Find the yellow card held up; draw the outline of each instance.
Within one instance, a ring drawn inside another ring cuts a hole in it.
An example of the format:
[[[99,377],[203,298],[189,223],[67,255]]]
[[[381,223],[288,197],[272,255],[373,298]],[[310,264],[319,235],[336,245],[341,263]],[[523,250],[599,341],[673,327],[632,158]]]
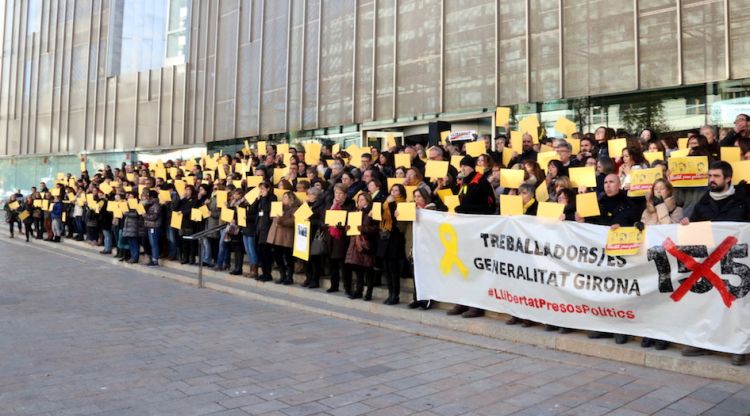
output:
[[[174,183],[174,187],[180,197],[184,195],[186,184],[183,180],[175,180]]]
[[[245,180],[246,184],[249,188],[251,188],[259,186],[263,179],[263,177],[261,176],[247,176]]]
[[[140,203],[135,206],[135,208],[136,212],[141,216],[145,215],[146,213],[145,207],[141,204]]]
[[[276,188],[273,189],[273,190],[275,197],[276,195],[277,200],[281,202],[283,198],[284,194],[286,194],[287,190]]]
[[[577,194],[576,197],[576,210],[578,214],[582,217],[592,217],[600,215],[600,211],[598,203],[597,194],[594,192],[587,192],[589,193]]]
[[[259,156],[265,156],[267,152],[267,145],[265,141],[258,141],[256,145],[257,147],[257,152]]]
[[[179,230],[181,227],[183,216],[182,212],[176,211],[175,210],[172,214],[170,224],[171,228],[174,228]]]
[[[409,202],[413,202],[414,200],[414,192],[417,190],[418,186],[404,186],[406,193],[406,201]]]
[[[347,216],[347,211],[341,210],[327,210],[326,212],[324,221],[326,225],[333,226],[342,225],[346,224]]]
[[[554,202],[539,202],[537,212],[537,216],[540,217],[555,219],[560,219],[561,215],[563,215],[565,204]]]
[[[14,201],[10,203],[9,202],[8,207],[12,210],[17,210],[20,206],[20,205],[18,201]]]
[[[655,168],[645,169],[635,169],[631,170],[630,175],[631,181],[627,196],[631,197],[636,197],[645,196],[650,190],[656,180],[663,177],[662,170],[659,166]]]
[[[679,150],[672,151],[669,155],[669,159],[674,158],[688,157],[691,149],[681,149]]]
[[[207,206],[205,205],[203,205],[198,209],[201,214],[202,218],[205,219],[211,216],[211,214]]]
[[[411,167],[411,156],[408,154],[404,153],[394,154],[394,163],[396,168],[402,167],[409,168]]]
[[[294,214],[295,220],[295,222],[300,222],[305,221],[312,216],[313,212],[310,207],[305,201],[295,212]]]
[[[741,156],[740,151],[742,150],[738,147],[720,147],[720,156],[721,160],[728,162],[736,162],[741,160]]]
[[[669,180],[674,187],[698,187],[707,186],[708,172],[708,158],[705,156],[690,156],[688,157],[670,157],[668,163],[670,174]]]
[[[246,219],[246,209],[242,207],[238,207],[236,208],[237,212],[237,225],[241,227],[245,227],[247,226]]]
[[[502,166],[505,167],[509,167],[510,162],[513,157],[513,150],[510,148],[507,148],[507,147],[503,149],[502,156]]]
[[[230,222],[234,220],[234,211],[232,208],[222,207],[220,213],[220,220],[226,222]]]
[[[30,216],[29,211],[25,210],[21,212],[20,212],[18,216],[19,220],[23,222],[24,221]]]
[[[87,170],[86,166],[86,162],[81,162],[80,165],[80,171],[83,172]]]
[[[347,218],[347,224],[348,228],[347,233],[348,236],[357,236],[361,234],[358,227],[362,225],[362,211],[354,211],[348,213]]]
[[[613,159],[617,158],[622,156],[622,150],[626,148],[627,144],[626,139],[623,138],[619,139],[612,139],[607,142],[608,148],[609,157]]]
[[[665,160],[663,152],[659,151],[655,151],[651,152],[644,152],[643,154],[645,159],[651,164],[655,161],[658,160]]]
[[[730,162],[733,170],[732,183],[736,184],[744,180],[750,183],[750,160],[746,160],[742,161]]]
[[[523,150],[522,151],[523,133],[520,131],[511,131],[510,136],[510,142],[511,146],[510,149],[514,152],[521,154]]]
[[[259,187],[255,187],[245,194],[244,198],[247,203],[251,204],[257,200],[260,195],[260,189]]]
[[[437,191],[437,194],[443,203],[445,203],[445,198],[448,196],[453,195],[453,191],[449,188],[445,188]]]
[[[458,195],[450,195],[445,197],[444,202],[444,203],[448,209],[448,212],[455,213],[455,208],[460,205],[460,200]]]
[[[519,131],[522,133],[528,133],[532,138],[534,144],[539,144],[539,121],[536,115],[531,115],[523,118],[519,123]]]
[[[224,207],[227,205],[228,193],[226,190],[219,190],[215,191],[217,199],[217,207]]]
[[[429,160],[426,164],[425,172],[425,176],[432,179],[443,178],[447,176],[449,165],[449,161],[437,161]]]
[[[306,164],[314,166],[318,164],[320,157],[322,148],[322,144],[317,142],[310,142],[304,144],[305,152],[305,162]]]
[[[687,149],[688,147],[688,142],[689,138],[679,138],[678,141],[678,149],[682,150],[683,149]]]
[[[460,161],[462,160],[463,156],[461,155],[452,155],[451,158],[450,164],[458,170],[460,170]]]
[[[398,184],[404,185],[405,178],[387,178],[388,193],[390,193],[390,189],[391,189],[393,185]]]
[[[103,183],[99,185],[99,189],[106,195],[110,194],[112,191],[112,186],[107,183]]]
[[[548,151],[546,152],[541,152],[537,154],[537,161],[544,172],[546,173],[550,160],[560,160],[559,154],[555,151]]]
[[[396,141],[393,133],[388,133],[386,137],[386,148],[389,149],[396,147],[397,147]]]
[[[281,217],[283,214],[283,205],[281,201],[273,201],[271,204],[271,208],[270,217]]]
[[[523,215],[523,201],[521,195],[500,195],[500,211],[501,215],[506,216],[510,216]]]
[[[477,157],[485,153],[486,153],[486,149],[484,141],[475,141],[473,142],[469,142],[465,143],[464,148],[466,154],[473,157]]]
[[[592,166],[588,167],[581,167],[569,168],[569,176],[573,187],[577,188],[583,186],[589,188],[596,187],[596,177],[595,168]]]
[[[545,202],[549,200],[549,195],[547,185],[545,181],[541,181],[543,182],[536,188],[535,195],[535,199],[540,202]]]
[[[233,186],[238,189],[242,189],[242,180],[233,180],[232,183]]]
[[[635,227],[620,227],[616,229],[609,229],[607,237],[607,243],[605,247],[606,254],[614,256],[620,256],[635,255],[639,252],[645,237],[645,232],[639,230]]]
[[[524,170],[520,169],[500,169],[500,186],[504,188],[516,189],[521,186],[524,180]]]
[[[373,202],[371,210],[372,215],[372,219],[376,221],[381,221],[382,219],[382,203],[380,202]]]
[[[195,222],[199,222],[203,220],[203,217],[200,210],[198,209],[193,208],[192,210],[191,208],[191,213],[190,217],[191,221]]]
[[[569,138],[575,133],[577,129],[576,124],[572,121],[564,117],[559,117],[554,126],[554,130],[563,134]]]
[[[510,107],[496,107],[495,122],[496,127],[502,127],[509,122],[510,116]]]
[[[165,204],[171,202],[171,194],[169,190],[160,190],[158,193],[158,197],[159,201],[161,204]]]
[[[129,198],[127,201],[128,208],[131,209],[135,210],[137,205],[139,205],[138,200],[134,198]]]
[[[445,145],[449,136],[451,132],[449,131],[441,131],[440,134],[441,140],[441,144]]]
[[[402,202],[397,204],[397,210],[396,208],[397,218],[398,221],[416,221],[416,206],[414,202]]]

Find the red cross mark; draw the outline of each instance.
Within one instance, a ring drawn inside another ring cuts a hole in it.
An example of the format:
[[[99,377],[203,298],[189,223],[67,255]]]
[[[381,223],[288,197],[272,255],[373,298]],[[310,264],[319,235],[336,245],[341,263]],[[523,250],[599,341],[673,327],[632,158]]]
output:
[[[670,297],[676,302],[681,300],[688,291],[699,281],[701,277],[704,277],[718,290],[725,305],[729,308],[736,297],[731,294],[723,280],[711,270],[712,266],[719,262],[737,241],[736,237],[730,236],[725,239],[706,259],[703,263],[697,262],[694,258],[679,250],[673,241],[669,238],[663,242],[663,246],[669,253],[680,261],[692,272],[688,278],[684,281]]]

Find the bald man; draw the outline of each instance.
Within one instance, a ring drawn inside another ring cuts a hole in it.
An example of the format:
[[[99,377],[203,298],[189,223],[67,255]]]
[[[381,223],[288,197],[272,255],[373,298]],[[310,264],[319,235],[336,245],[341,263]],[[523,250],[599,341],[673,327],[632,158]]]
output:
[[[581,222],[588,222],[601,225],[611,226],[616,224],[620,226],[631,226],[640,220],[642,210],[638,209],[638,205],[627,196],[627,192],[621,189],[621,185],[619,176],[615,174],[608,174],[604,180],[604,193],[599,199],[600,216],[585,219],[576,214],[576,221]]]

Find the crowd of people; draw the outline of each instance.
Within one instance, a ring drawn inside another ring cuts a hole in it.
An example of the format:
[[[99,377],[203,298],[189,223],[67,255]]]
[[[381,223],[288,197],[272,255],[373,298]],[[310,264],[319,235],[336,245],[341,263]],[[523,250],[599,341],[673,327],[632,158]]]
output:
[[[106,165],[92,175],[84,169],[78,177],[68,173],[32,189],[28,195],[13,194],[4,205],[11,238],[15,237],[14,227],[24,238],[61,242],[63,237],[87,242],[123,262],[137,263],[158,266],[161,258],[205,266],[270,283],[274,264],[278,270],[277,284],[292,285],[294,273],[305,273],[304,288],[319,289],[321,275],[331,276],[328,292],[343,290],[350,299],[372,300],[373,289],[385,280],[389,294],[384,304],[400,304],[401,279],[413,276],[411,219],[405,219],[398,209],[400,203],[413,202],[415,208],[490,215],[500,214],[500,195],[520,195],[525,215],[536,215],[538,203],[550,201],[565,204],[560,220],[587,222],[611,227],[708,221],[749,221],[750,215],[745,184],[734,181],[732,165],[722,158],[721,147],[738,147],[741,160],[750,159],[750,132],[747,115],[739,114],[732,130],[707,125],[688,133],[681,152],[678,138],[645,129],[638,136],[621,134],[603,125],[591,133],[572,133],[568,139],[539,137],[528,132],[519,135],[520,146],[505,135],[483,135],[484,152],[474,156],[467,154],[465,142],[449,142],[431,146],[400,144],[390,139],[386,149],[352,146],[341,150],[337,145],[295,146],[260,143],[257,148],[246,147],[233,155],[217,154],[194,160],[170,160],[151,163],[135,162],[112,169]],[[669,157],[677,152],[682,156],[705,156],[709,164],[705,187],[674,187],[670,181]],[[663,174],[651,184],[645,196],[628,196],[635,172],[650,168],[660,168]],[[293,255],[295,221],[310,221],[309,259],[303,261]],[[595,192],[600,215],[583,217],[576,208],[577,195]],[[568,173],[574,167],[594,167],[595,186],[576,186]],[[517,169],[523,171],[523,182],[515,187],[502,186],[501,169]],[[446,313],[471,318],[482,316],[483,310],[457,304]],[[351,227],[334,212],[361,213],[362,221]],[[425,177],[432,162],[451,162],[438,176]],[[609,154],[608,141],[624,137],[626,144],[619,154]],[[594,332],[592,338],[614,337],[617,343],[628,342],[628,335]],[[668,342],[643,338],[642,347],[668,348]],[[429,309],[431,302],[417,300],[415,295],[408,307]],[[699,348],[684,347],[682,354],[692,356],[710,353]],[[506,323],[530,326],[535,323],[512,317]],[[208,238],[197,240],[182,238],[205,230]],[[744,365],[745,355],[734,354],[732,364]],[[661,155],[649,162],[643,153]],[[546,330],[572,331],[547,325]]]

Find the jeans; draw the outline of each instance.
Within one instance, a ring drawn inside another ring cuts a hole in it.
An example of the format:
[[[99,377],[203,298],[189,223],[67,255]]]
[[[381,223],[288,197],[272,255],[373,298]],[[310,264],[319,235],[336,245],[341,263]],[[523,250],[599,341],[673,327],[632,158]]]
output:
[[[110,230],[105,229],[103,230],[104,240],[104,251],[108,252],[112,252],[111,251],[113,247],[113,238],[112,231]]]
[[[64,231],[63,223],[61,218],[54,218],[56,219],[52,219],[52,229],[55,237],[60,237],[63,235]]]
[[[81,236],[83,236],[83,235],[85,231],[84,225],[83,216],[76,216],[78,217],[74,217],[75,233]]]
[[[200,242],[203,252],[201,261],[208,265],[213,265],[212,253],[211,240],[210,238],[202,238]]]
[[[159,256],[159,242],[160,238],[161,230],[160,228],[148,228],[148,238],[151,248],[151,262],[158,262]]]
[[[228,266],[229,260],[229,253],[228,244],[224,240],[225,235],[228,227],[223,228],[220,233],[219,246],[219,250],[217,258],[217,265],[223,267]]]
[[[138,262],[139,256],[139,238],[137,237],[128,237],[127,240],[130,252],[130,260],[134,262]]]
[[[179,230],[175,229],[176,228],[169,227],[167,233],[168,248],[169,252],[169,257],[174,258],[178,258],[179,252],[179,243],[180,239],[179,234]]]
[[[250,265],[254,265],[258,264],[257,254],[255,247],[255,236],[248,236],[242,235],[242,240],[245,250],[246,255],[247,254],[248,258],[248,262]]]

